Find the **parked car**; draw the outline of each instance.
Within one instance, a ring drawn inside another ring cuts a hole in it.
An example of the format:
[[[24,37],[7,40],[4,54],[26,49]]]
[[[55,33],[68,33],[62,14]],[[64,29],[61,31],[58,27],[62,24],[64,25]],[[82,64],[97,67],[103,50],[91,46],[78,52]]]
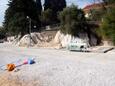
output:
[[[79,43],[75,42],[77,43],[69,43],[67,47],[68,50],[73,51],[80,51],[84,52],[88,51],[88,47],[89,47],[87,43]]]

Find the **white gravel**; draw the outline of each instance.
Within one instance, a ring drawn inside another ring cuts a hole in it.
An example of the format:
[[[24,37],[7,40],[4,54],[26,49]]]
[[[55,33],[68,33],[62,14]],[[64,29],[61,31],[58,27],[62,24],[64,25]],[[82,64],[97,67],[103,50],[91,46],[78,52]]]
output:
[[[113,51],[106,53],[88,53],[72,52],[65,50],[48,49],[38,48],[19,48],[14,46],[10,44],[6,44],[0,44],[0,66],[11,62],[14,61],[16,61],[20,59],[22,60],[28,58],[35,58],[36,63],[32,65],[24,65],[18,68],[21,70],[17,72],[11,72],[12,75],[17,75],[21,78],[19,79],[26,79],[39,81],[40,86],[115,86],[115,52]],[[7,71],[4,71],[0,70],[0,75]]]

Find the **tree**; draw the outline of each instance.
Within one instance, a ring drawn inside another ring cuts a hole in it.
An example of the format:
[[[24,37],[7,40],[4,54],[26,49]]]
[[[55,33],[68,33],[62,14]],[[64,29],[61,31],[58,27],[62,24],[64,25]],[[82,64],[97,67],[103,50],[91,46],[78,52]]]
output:
[[[106,11],[100,8],[99,10],[97,9],[91,9],[89,14],[90,14],[88,18],[89,20],[96,21],[101,21],[102,18],[106,12]]]
[[[92,47],[94,45],[91,40],[92,40],[92,37],[90,36],[93,36],[98,39],[97,42],[98,45],[100,43],[100,39],[95,32],[92,31],[92,25],[87,23],[86,20],[85,15],[84,17],[84,12],[80,9],[76,8],[78,7],[74,5],[70,5],[72,6],[66,8],[61,12],[59,14],[59,19],[61,23],[60,28],[61,32],[65,34],[70,34],[70,35],[79,37],[80,32],[81,33],[86,33],[88,35],[89,41],[89,43]]]
[[[86,24],[86,20],[84,16],[84,14],[82,10],[77,8],[75,5],[73,5],[71,6],[66,8],[61,12],[59,14],[59,18],[61,22],[61,32],[63,32],[65,34],[70,34],[74,36],[78,36],[78,33],[83,32],[85,29]]]
[[[19,34],[23,36],[24,34],[28,33],[28,26],[27,22],[28,22],[25,14],[23,12],[21,13],[17,13],[12,17],[10,22],[8,24],[8,31],[11,33],[9,34],[16,36],[14,35],[19,35]]]
[[[115,3],[115,0],[101,0],[106,4],[111,4]]]
[[[51,9],[56,12],[64,10],[62,9],[65,8],[66,6],[66,1],[64,0],[45,0],[44,6],[44,10]]]
[[[95,9],[95,7],[91,9],[89,15],[90,13],[89,19],[95,21],[101,21],[103,17],[106,13],[111,11],[111,8],[113,8],[115,3],[115,0],[92,0],[93,3],[96,4],[94,3],[98,2],[100,7],[96,7]]]
[[[2,27],[0,27],[0,39],[4,39],[6,35],[6,32],[4,28]]]
[[[38,14],[41,14],[42,8],[41,0],[36,0],[36,2]]]
[[[114,8],[108,13],[107,13],[103,19],[102,23],[99,30],[97,31],[100,36],[103,36],[101,37],[105,40],[111,40],[115,45],[115,8]]]
[[[64,0],[45,0],[44,6],[44,10],[51,9],[52,11],[52,17],[53,19],[52,20],[53,22],[59,20],[57,18],[58,12],[64,10],[62,9],[66,7],[66,1]]]
[[[41,13],[41,17],[40,18],[43,25],[48,25],[52,23],[52,10],[50,9],[48,9],[46,10]]]
[[[28,23],[27,16],[29,16],[32,20],[32,25],[35,25],[36,23],[36,26],[39,25],[40,21],[39,20],[38,14],[39,16],[40,14],[39,15],[38,12],[40,13],[41,10],[39,9],[38,11],[36,3],[32,0],[9,0],[9,2],[8,6],[9,6],[7,10],[6,9],[4,24],[3,24],[6,30],[8,30],[9,34],[12,35],[20,35],[18,34],[22,35],[22,36],[28,32]]]

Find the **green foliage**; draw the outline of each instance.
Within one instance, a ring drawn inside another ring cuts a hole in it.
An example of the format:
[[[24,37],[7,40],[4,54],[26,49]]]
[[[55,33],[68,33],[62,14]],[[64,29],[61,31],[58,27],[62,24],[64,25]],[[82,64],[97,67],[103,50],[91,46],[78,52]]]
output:
[[[115,8],[113,9],[108,13],[107,13],[103,19],[102,23],[98,32],[99,32],[99,34],[104,38],[102,39],[107,39],[108,41],[108,39],[112,41],[113,41],[114,45],[115,43]]]
[[[5,38],[6,34],[6,32],[4,28],[2,27],[0,27],[0,39],[1,39]]]
[[[48,9],[46,10],[41,13],[41,17],[40,18],[43,25],[45,25],[43,24],[47,25],[52,23],[52,20],[53,14],[51,9]]]
[[[9,0],[9,2],[8,6],[9,6],[7,10],[6,10],[4,23],[3,24],[4,28],[8,31],[9,35],[20,35],[18,34],[22,35],[26,34],[28,31],[27,32],[28,26],[27,16],[29,16],[32,20],[33,25],[36,24],[36,26],[39,25],[39,19],[38,15],[41,15],[37,13],[41,13],[39,12],[42,11],[37,9],[37,4],[32,0],[27,1],[29,0]]]
[[[94,9],[90,10],[90,14],[89,12],[90,15],[88,19],[94,21],[101,21],[102,18],[106,12],[104,9],[96,10],[97,9]]]
[[[8,25],[8,29],[9,27],[8,32],[9,30],[10,34],[15,35],[21,34],[22,35],[26,34],[28,31],[28,26],[26,16],[25,17],[24,13],[16,13],[11,19],[11,20]]]
[[[65,34],[70,34],[76,36],[79,34],[77,33],[84,31],[86,23],[85,20],[84,14],[82,10],[77,8],[75,5],[73,5],[71,6],[66,8],[61,12],[59,14],[59,18],[61,22],[61,31]]]

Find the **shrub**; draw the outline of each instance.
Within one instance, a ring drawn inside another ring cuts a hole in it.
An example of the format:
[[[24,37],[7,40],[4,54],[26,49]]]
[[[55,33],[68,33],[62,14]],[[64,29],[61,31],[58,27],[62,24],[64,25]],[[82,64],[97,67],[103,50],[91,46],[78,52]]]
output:
[[[77,8],[77,6],[73,5],[69,6],[71,7],[64,8],[64,10],[63,11],[59,13],[59,19],[61,23],[61,28],[60,29],[62,33],[66,34],[70,34],[74,36],[77,36],[79,32],[82,32],[84,30],[85,26],[85,19],[84,14],[82,10]]]

